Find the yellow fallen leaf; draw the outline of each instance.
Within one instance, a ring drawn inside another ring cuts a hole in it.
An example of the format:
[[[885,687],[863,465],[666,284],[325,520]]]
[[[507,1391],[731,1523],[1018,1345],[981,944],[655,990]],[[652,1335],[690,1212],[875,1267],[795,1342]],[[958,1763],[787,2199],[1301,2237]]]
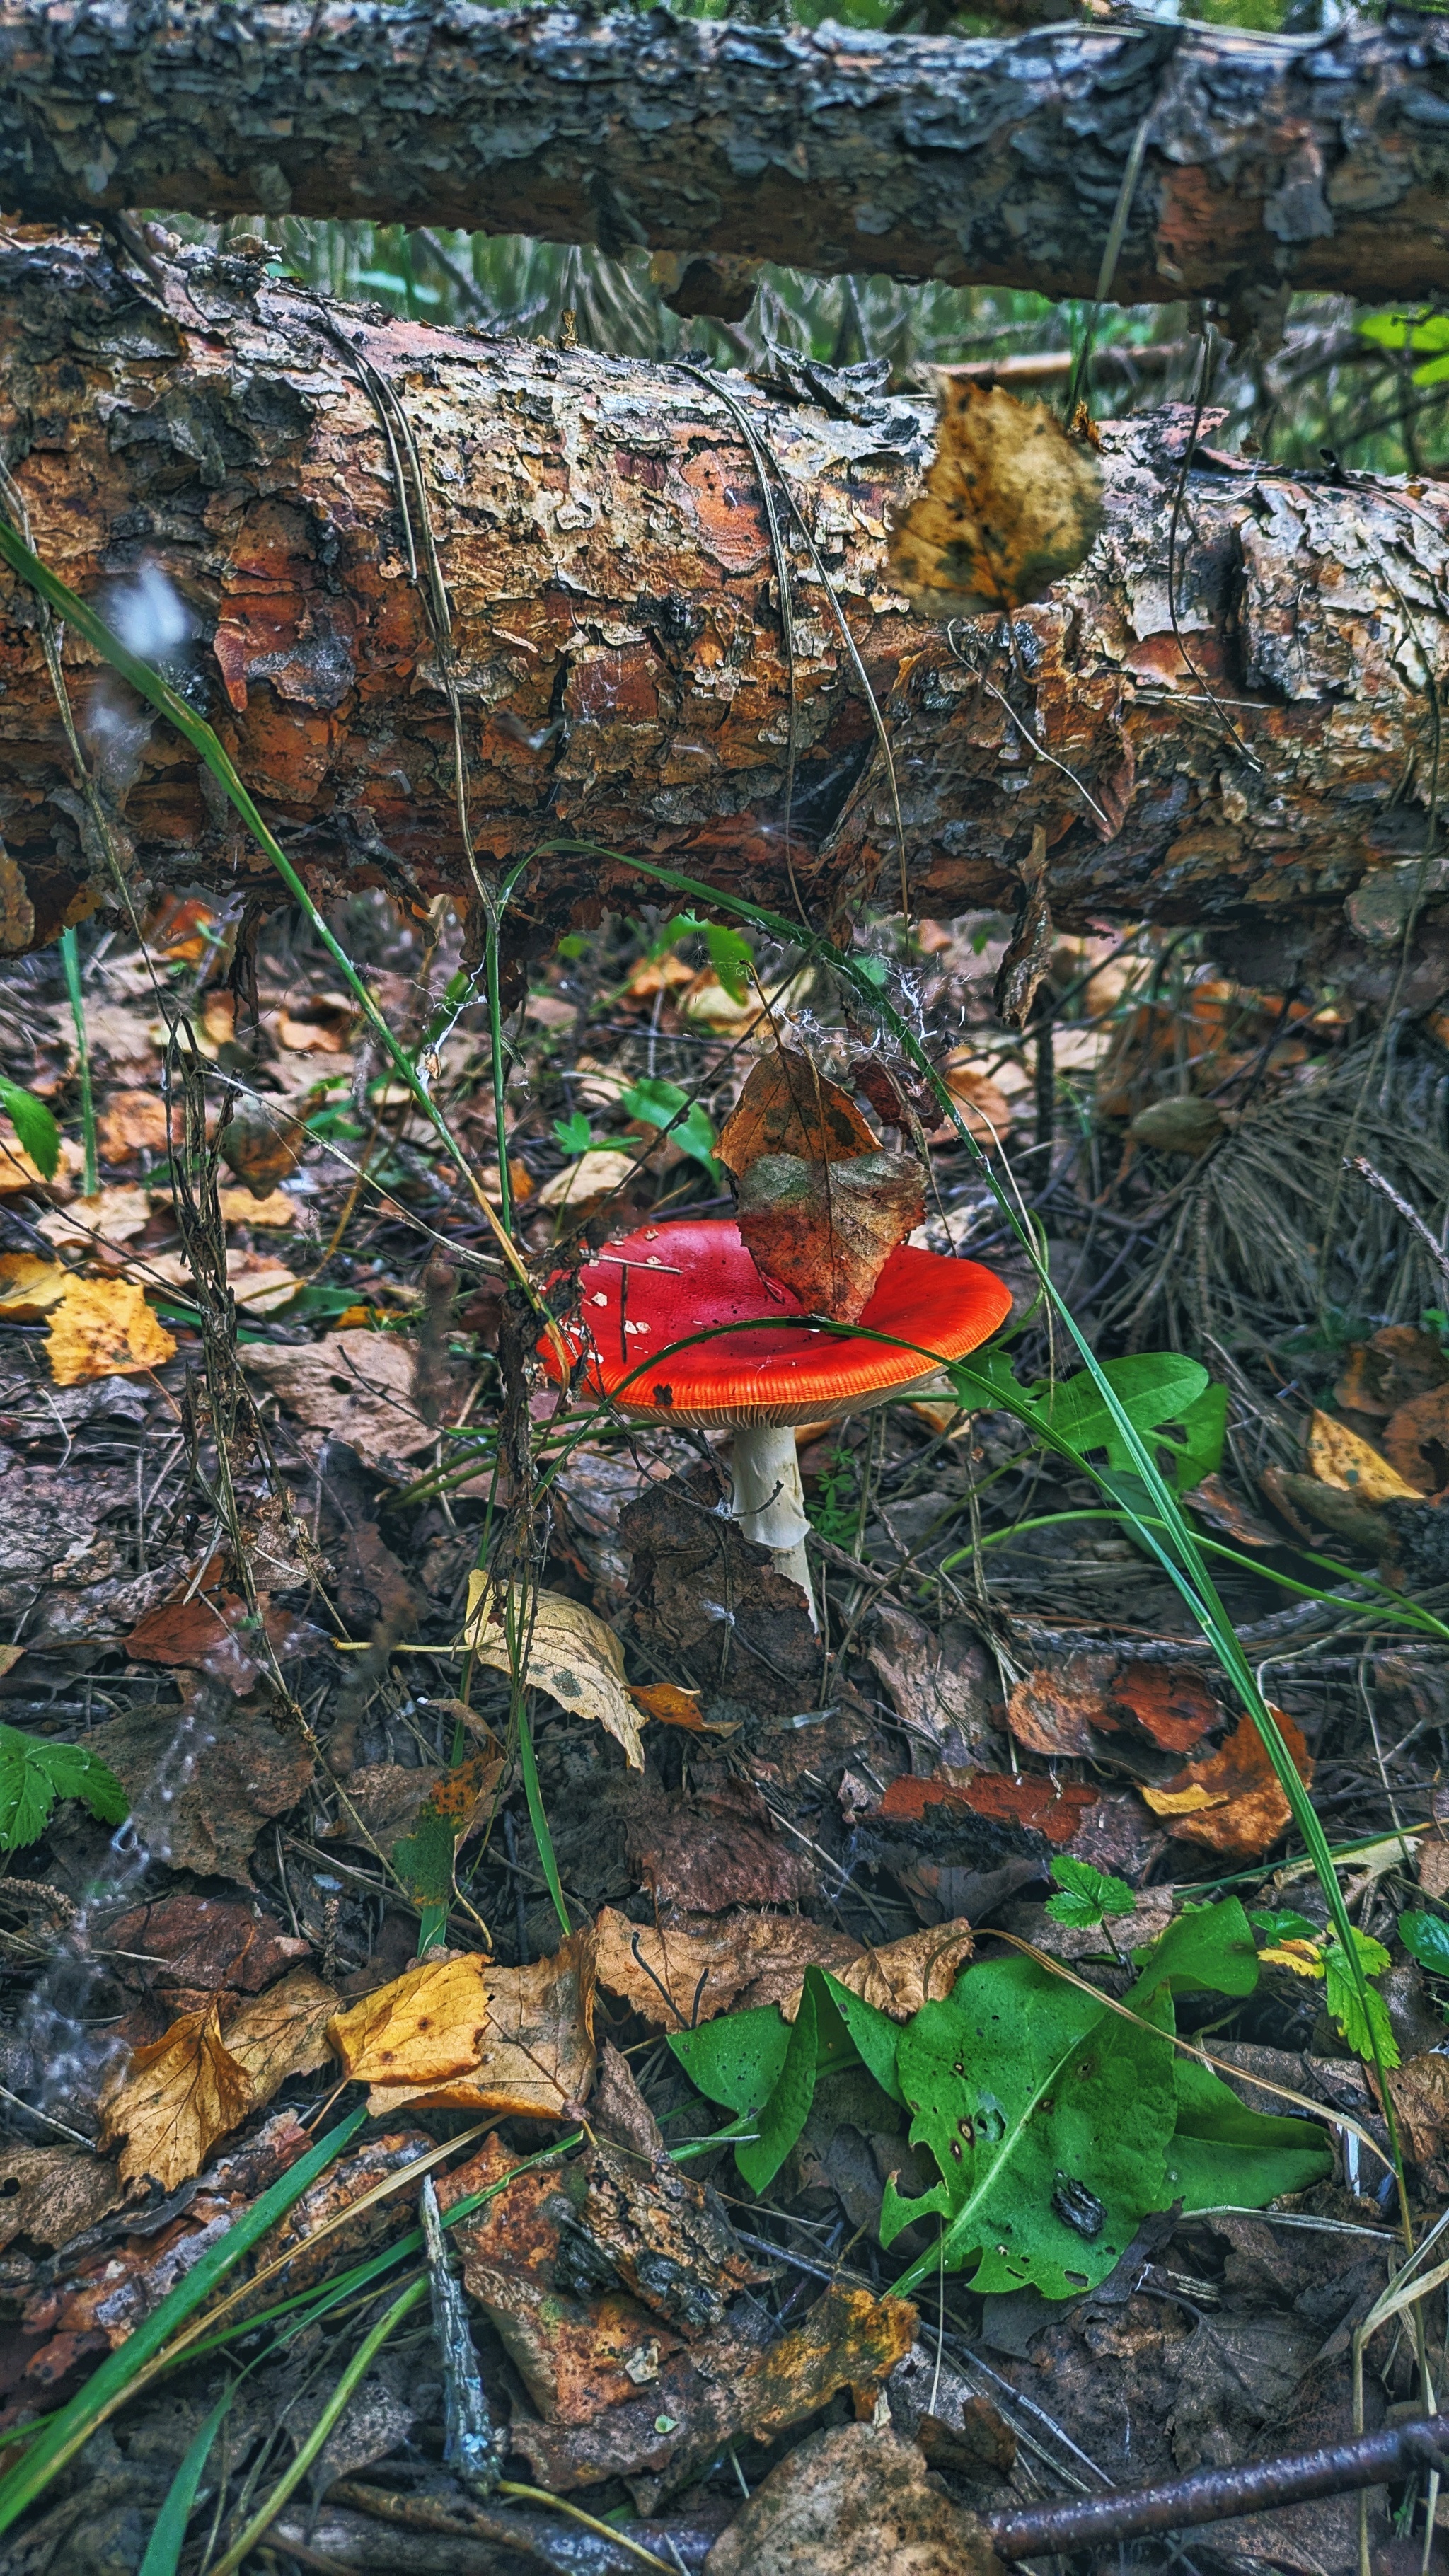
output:
[[[464,2072],[477,2064],[487,2029],[488,1989],[485,1979],[492,1962],[476,1952],[443,1961],[426,1961],[334,2017],[329,2030],[330,2041],[351,2080],[416,2087]]]
[[[123,1163],[141,1150],[165,1154],[170,1144],[167,1101],[158,1088],[114,1090],[106,1101],[97,1124],[100,1158],[107,1164]]]
[[[106,2095],[101,2107],[101,2142],[105,2147],[125,2138],[118,2169],[125,2183],[151,2180],[168,2191],[198,2172],[214,2144],[246,2116],[254,2100],[251,2081],[222,2040],[216,2003],[181,2018],[154,2044],[136,2052],[120,2082]]]
[[[1160,1790],[1146,1783],[1139,1783],[1141,1795],[1155,1814],[1162,1815],[1184,1815],[1229,1804],[1226,1792],[1214,1795],[1196,1782],[1179,1791]]]
[[[569,1936],[555,1956],[518,1969],[489,1967],[485,2021],[469,2069],[431,2082],[373,2082],[368,2105],[372,2117],[385,2117],[402,2106],[450,2108],[491,2115],[559,2119],[586,2099],[594,2074],[595,1933],[591,1927]]]
[[[1370,1506],[1401,1498],[1419,1501],[1423,1499],[1417,1488],[1406,1482],[1384,1457],[1349,1427],[1317,1409],[1311,1414],[1308,1444],[1308,1464],[1319,1482],[1352,1493]]]
[[[228,1225],[247,1225],[275,1231],[295,1225],[298,1202],[283,1190],[275,1188],[259,1200],[249,1188],[225,1186],[218,1190],[218,1204],[223,1221]]]
[[[592,1148],[545,1182],[536,1195],[539,1208],[570,1207],[576,1212],[591,1201],[622,1189],[637,1177],[639,1166],[632,1156],[614,1149]]]
[[[93,1281],[71,1277],[52,1315],[45,1345],[55,1383],[64,1386],[111,1375],[153,1369],[176,1355],[176,1341],[147,1306],[140,1288],[130,1281]]]
[[[505,1673],[511,1670],[506,1626],[510,1602],[518,1637],[529,1641],[523,1680],[530,1686],[542,1688],[572,1714],[598,1721],[623,1747],[630,1768],[643,1768],[641,1729],[624,1681],[624,1653],[615,1632],[593,1612],[566,1596],[541,1590],[529,1599],[520,1586],[508,1587],[506,1596],[483,1571],[475,1571],[469,1579],[464,1641],[486,1667]]]
[[[1303,1940],[1288,1940],[1280,1945],[1263,1949],[1258,1955],[1260,1963],[1282,1965],[1302,1977],[1313,1979],[1324,1978],[1326,1971],[1320,1955],[1311,1943]]]
[[[287,1304],[296,1294],[302,1282],[286,1265],[266,1254],[229,1247],[226,1253],[226,1277],[238,1309],[267,1314]],[[139,1256],[127,1274],[143,1284],[172,1286],[185,1295],[193,1292],[194,1275],[189,1261],[182,1251]]]
[[[1042,598],[1083,563],[1100,525],[1102,477],[1092,448],[1074,439],[1045,405],[1026,405],[1004,391],[946,374],[941,378],[936,453],[922,490],[893,530],[890,550],[892,574],[920,613],[940,620],[1013,610]]]
[[[70,1274],[60,1263],[49,1261],[29,1252],[0,1255],[0,1318],[20,1322],[40,1321],[61,1301]]]

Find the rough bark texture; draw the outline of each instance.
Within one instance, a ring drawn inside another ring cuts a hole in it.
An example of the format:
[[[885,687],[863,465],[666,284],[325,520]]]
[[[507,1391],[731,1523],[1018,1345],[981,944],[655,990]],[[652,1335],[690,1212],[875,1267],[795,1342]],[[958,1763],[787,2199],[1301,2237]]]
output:
[[[484,340],[317,302],[240,257],[168,257],[164,300],[97,241],[0,234],[0,439],[28,501],[37,550],[136,639],[163,651],[318,890],[381,881],[412,902],[469,884],[457,833],[452,714],[421,591],[410,580],[394,462],[353,350],[390,383],[415,447],[453,608],[456,682],[474,833],[485,869],[560,837],[605,844],[625,858],[544,857],[527,884],[537,936],[584,900],[648,894],[626,854],[644,854],[789,909],[784,823],[791,690],[757,473],[720,394],[684,369]],[[1106,431],[1107,524],[1080,575],[1017,620],[1014,670],[989,619],[955,632],[978,674],[890,586],[885,526],[929,455],[933,413],[920,400],[865,400],[853,419],[788,404],[737,376],[721,379],[774,453],[811,526],[873,682],[894,753],[916,902],[928,913],[1014,900],[1035,825],[1045,827],[1055,917],[1066,924],[1105,914],[1279,926],[1338,912],[1392,940],[1420,870],[1449,658],[1449,488],[1429,482],[1301,481],[1198,450],[1177,513],[1174,640],[1166,565],[1188,415],[1166,412]],[[809,558],[795,540],[795,876],[817,921],[874,878],[896,883],[889,789],[863,693]],[[45,937],[99,890],[26,586],[0,573],[0,816],[10,945]],[[66,661],[92,761],[151,885],[275,883],[187,747],[71,639]],[[1449,865],[1431,857],[1423,890],[1436,893]]]
[[[272,0],[4,0],[0,10],[0,208],[40,221],[103,208],[160,207],[200,214],[278,212],[471,227],[575,241],[764,257],[813,269],[1022,286],[1056,297],[1091,294],[1133,132],[1149,114],[1152,136],[1116,276],[1119,298],[1145,300],[1285,284],[1380,297],[1426,296],[1449,287],[1449,26],[1413,12],[1325,37],[1286,39],[1206,27],[1053,26],[1010,41],[904,37],[826,25],[815,31],[674,20],[666,13],[498,11],[463,0]]]

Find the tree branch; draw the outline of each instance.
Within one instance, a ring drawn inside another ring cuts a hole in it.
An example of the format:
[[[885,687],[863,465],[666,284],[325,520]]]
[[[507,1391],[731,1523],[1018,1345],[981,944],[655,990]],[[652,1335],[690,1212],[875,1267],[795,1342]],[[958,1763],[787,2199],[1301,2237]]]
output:
[[[1056,25],[1003,41],[671,20],[659,11],[590,15],[488,8],[466,0],[136,0],[105,9],[76,0],[4,0],[0,8],[0,206],[36,221],[139,206],[210,215],[281,213],[527,233],[557,240],[777,260],[812,270],[1026,287],[1054,298],[1091,294],[1132,135],[1147,113],[1153,129],[1113,288],[1123,302],[1310,286],[1378,298],[1425,297],[1449,289],[1449,26],[1419,12],[1302,40],[1204,26]]]

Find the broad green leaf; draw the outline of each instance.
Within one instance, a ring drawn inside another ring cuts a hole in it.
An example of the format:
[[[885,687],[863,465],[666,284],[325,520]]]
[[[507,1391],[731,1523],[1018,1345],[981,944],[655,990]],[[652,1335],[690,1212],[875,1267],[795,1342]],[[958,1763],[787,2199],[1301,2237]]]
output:
[[[1182,1437],[1167,1429],[1159,1434],[1162,1448],[1171,1453],[1169,1463],[1176,1491],[1181,1494],[1191,1493],[1207,1475],[1216,1473],[1221,1466],[1225,1439],[1228,1395],[1226,1386],[1210,1383],[1177,1419]]]
[[[1048,2297],[1063,2298],[1104,2279],[1124,2252],[1143,2214],[1166,2203],[1166,2153],[1177,2119],[1170,2046],[1161,2031],[1111,2013],[1095,1998],[1019,1957],[968,1969],[948,2002],[927,2004],[898,2035],[898,2073],[912,2118],[911,2142],[929,2147],[943,2180],[921,2199],[907,2200],[889,2183],[880,2227],[887,2246],[909,2222],[935,2211],[945,2224],[944,2253],[930,2252],[896,2285],[905,2291],[943,2260],[951,2271],[972,2267],[970,2286],[984,2294],[1033,2286]],[[1170,2024],[1170,1999],[1160,1985],[1143,2015]]]
[[[1185,2211],[1218,2206],[1262,2207],[1282,2193],[1305,2189],[1331,2171],[1332,2157],[1327,2142],[1308,2119],[1266,2115],[1245,2107],[1229,2085],[1198,2060],[1178,2052],[1175,2057],[1174,2080],[1178,2105],[1177,2127],[1167,2153],[1167,2189],[1172,2200],[1182,2199]]]
[[[1426,386],[1445,381],[1449,376],[1449,355],[1437,358],[1413,370],[1412,381],[1417,386]]]
[[[120,1824],[129,1812],[127,1792],[108,1766],[82,1746],[53,1743],[0,1724],[0,1850],[20,1850],[40,1839],[57,1798],[77,1798],[103,1823]]]
[[[1172,1993],[1211,1991],[1240,1998],[1255,1991],[1260,1970],[1251,1927],[1241,1903],[1235,1896],[1214,1902],[1186,1906],[1150,1949],[1134,1952],[1134,1963],[1142,1970],[1137,1984],[1124,2000],[1132,2010],[1142,2012],[1165,1986]]]
[[[7,1079],[0,1077],[0,1107],[10,1118],[21,1146],[47,1181],[54,1177],[59,1162],[61,1141],[59,1128],[49,1109],[38,1098]]]
[[[566,1117],[553,1122],[552,1132],[563,1151],[571,1157],[576,1157],[589,1150],[593,1140],[592,1124],[584,1113],[576,1110]]]
[[[1261,1910],[1253,1910],[1248,1918],[1255,1929],[1264,1933],[1271,1944],[1278,1945],[1290,1939],[1316,1939],[1320,1928],[1311,1923],[1306,1917],[1293,1910],[1277,1913]],[[1449,1961],[1449,1949],[1445,1958]]]
[[[1395,312],[1360,317],[1355,326],[1361,335],[1387,348],[1433,351],[1449,350],[1449,314],[1426,311],[1415,314]]]
[[[1408,1911],[1400,1916],[1397,1929],[1402,1944],[1420,1964],[1434,1973],[1449,1976],[1449,1923],[1424,1911]]]
[[[1106,1362],[1102,1371],[1133,1428],[1141,1435],[1155,1431],[1162,1424],[1182,1421],[1208,1388],[1208,1376],[1201,1364],[1179,1354],[1149,1353]],[[1102,1395],[1089,1373],[1083,1370],[1067,1380],[1033,1386],[1029,1391],[1037,1417],[1063,1442],[1079,1454],[1104,1446],[1111,1466],[1127,1470],[1133,1463]]]
[[[1051,1862],[1051,1874],[1061,1892],[1047,1901],[1045,1910],[1051,1919],[1067,1927],[1086,1929],[1132,1913],[1137,1902],[1130,1885],[1118,1878],[1101,1873],[1087,1863],[1060,1855]]]
[[[690,1103],[686,1092],[678,1085],[662,1077],[642,1077],[623,1095],[621,1105],[629,1116],[668,1131],[688,1155],[701,1163],[716,1178],[719,1169],[714,1157],[715,1129],[707,1113],[698,1102]]]
[[[670,2033],[668,2044],[699,2093],[739,2114],[760,2115],[781,2074],[790,2042],[791,2028],[774,2005],[721,2017],[698,2029]]]

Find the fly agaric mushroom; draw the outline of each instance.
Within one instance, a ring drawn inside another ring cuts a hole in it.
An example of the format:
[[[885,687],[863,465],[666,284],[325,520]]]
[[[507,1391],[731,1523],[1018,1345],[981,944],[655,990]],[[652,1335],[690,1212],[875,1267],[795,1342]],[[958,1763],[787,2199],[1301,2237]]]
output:
[[[984,1266],[901,1245],[891,1253],[855,1329],[845,1332],[809,1321],[810,1311],[792,1290],[762,1275],[733,1220],[712,1219],[643,1227],[606,1245],[580,1272],[580,1314],[558,1328],[573,1358],[586,1357],[585,1383],[594,1395],[612,1396],[625,1411],[657,1421],[733,1430],[733,1514],[751,1539],[772,1549],[776,1571],[801,1588],[815,1617],[804,1543],[808,1528],[793,1428],[869,1408],[904,1393],[982,1344],[1004,1322],[1013,1301],[1004,1282]],[[538,1350],[551,1377],[562,1377],[557,1350],[544,1340]]]

